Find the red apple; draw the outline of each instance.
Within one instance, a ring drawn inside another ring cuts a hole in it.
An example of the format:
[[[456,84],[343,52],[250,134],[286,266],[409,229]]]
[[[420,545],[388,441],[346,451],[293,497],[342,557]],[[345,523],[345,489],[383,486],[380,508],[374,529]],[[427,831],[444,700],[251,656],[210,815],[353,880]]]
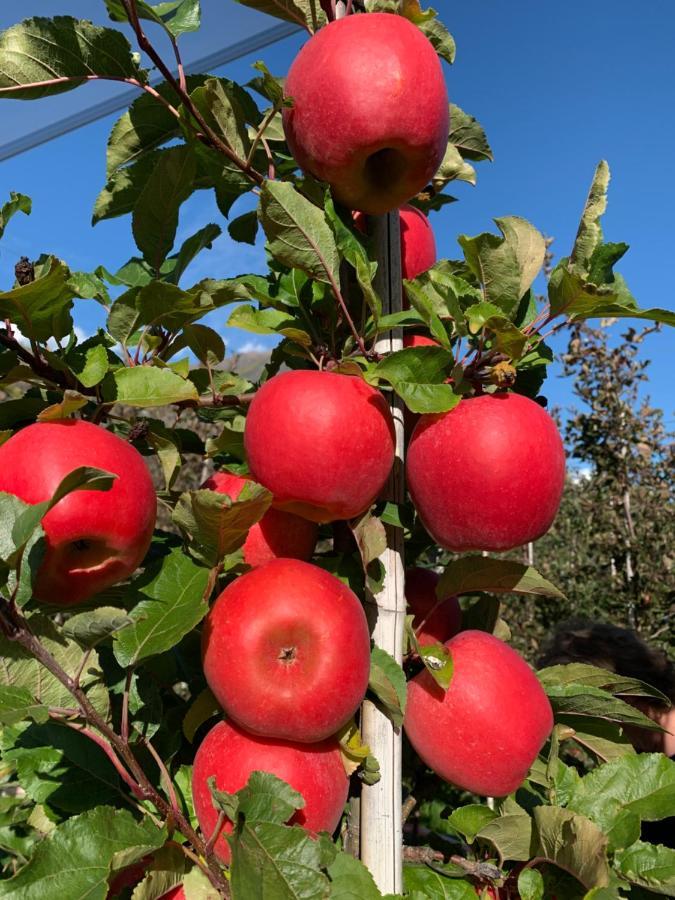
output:
[[[297,370],[281,373],[271,378],[258,390],[250,406],[244,436],[245,449],[253,478],[273,493],[276,507],[319,522],[353,518],[366,511],[380,493],[393,464],[395,443],[392,417],[384,396],[360,378],[315,370]]]
[[[333,832],[339,823],[348,794],[348,781],[337,741],[332,739],[313,744],[300,744],[256,736],[248,734],[229,721],[221,721],[211,729],[197,751],[194,762],[192,787],[195,809],[203,835],[207,840],[211,837],[217,824],[218,814],[213,805],[208,783],[208,778],[215,777],[217,789],[233,794],[246,785],[252,772],[263,771],[273,774],[285,781],[303,796],[306,805],[294,814],[288,824],[299,824],[312,833],[323,831]],[[230,859],[230,850],[224,835],[232,831],[232,824],[228,819],[215,844],[215,853],[227,864]]]
[[[285,94],[294,100],[293,106],[283,110],[284,130],[289,147],[301,168],[331,185],[335,199],[351,209],[377,216],[401,206],[428,184],[443,159],[449,135],[449,105],[442,69],[436,52],[419,28],[401,16],[384,13],[349,15],[322,28],[304,45],[292,64],[285,83]]]
[[[45,556],[38,572],[35,594],[39,600],[64,606],[78,604],[131,575],[143,559],[150,544],[156,517],[156,496],[148,469],[138,451],[125,441],[103,428],[84,421],[71,419],[30,425],[17,433],[0,447],[0,489],[33,504],[50,499],[62,479],[77,467],[90,466],[106,470],[119,476],[108,492],[80,490],[72,493],[60,501],[48,512],[43,521],[47,545]]]
[[[484,632],[470,630],[459,633],[445,644],[453,659],[453,676],[447,692],[438,686],[426,669],[409,682],[404,728],[413,747],[422,760],[442,778],[463,789],[480,795],[502,797],[516,790],[523,781],[553,726],[552,711],[547,697],[535,674],[521,657],[505,643]]]
[[[302,517],[270,507],[261,520],[250,528],[242,549],[245,563],[253,568],[280,557],[307,560],[311,559],[317,540],[317,525]],[[232,473],[223,471],[215,473],[204,483],[203,487],[229,496],[232,500],[236,500],[249,479]]]
[[[411,437],[406,460],[407,484],[414,504],[427,531],[440,546],[453,551],[480,550],[502,551],[517,547],[541,537],[551,527],[560,503],[565,479],[565,452],[556,424],[540,405],[521,395],[500,393],[469,398],[447,413],[422,416]]]
[[[206,620],[201,644],[205,679],[228,716],[249,732],[279,739],[315,743],[339,730],[354,714],[366,693],[370,664],[370,637],[363,607],[353,592],[330,573],[306,562],[278,558],[232,581],[217,599]]]
[[[165,894],[159,900],[185,900],[186,897],[183,885],[177,885],[171,889]]]
[[[438,342],[426,335],[405,333],[403,337],[403,348],[410,348],[430,346],[441,346]]]
[[[449,596],[440,602],[436,594],[436,589],[440,579],[436,573],[429,569],[416,567],[407,570],[405,574],[405,595],[410,612],[414,614],[413,625],[418,641],[422,645],[443,643],[458,633],[461,627],[462,612],[456,596]]]
[[[407,279],[413,279],[433,266],[436,261],[436,247],[434,233],[427,216],[415,207],[405,203],[400,209],[401,259],[402,278]],[[355,212],[354,217],[355,226],[362,232],[366,233],[366,218],[363,213]]]

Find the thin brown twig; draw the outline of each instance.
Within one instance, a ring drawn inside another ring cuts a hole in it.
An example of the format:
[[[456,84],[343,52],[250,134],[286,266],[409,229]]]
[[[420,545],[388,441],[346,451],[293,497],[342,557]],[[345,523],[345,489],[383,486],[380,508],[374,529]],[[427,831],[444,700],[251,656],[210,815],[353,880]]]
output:
[[[145,51],[166,80],[171,86],[189,113],[199,126],[214,148],[224,155],[255,183],[261,185],[264,180],[263,176],[250,166],[234,152],[230,146],[210,127],[193,102],[189,94],[181,86],[154,47],[143,30],[138,13],[135,0],[121,0],[124,7],[140,48]]]

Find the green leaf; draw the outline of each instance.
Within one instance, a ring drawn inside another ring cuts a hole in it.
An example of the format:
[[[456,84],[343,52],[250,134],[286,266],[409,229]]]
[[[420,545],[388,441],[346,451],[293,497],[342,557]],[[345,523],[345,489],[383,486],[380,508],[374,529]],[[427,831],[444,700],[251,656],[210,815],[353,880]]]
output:
[[[63,262],[53,257],[47,257],[38,277],[33,281],[5,292],[0,292],[0,315],[2,319],[9,318],[21,331],[27,337],[43,343],[53,337],[59,340],[68,336],[72,330],[72,322],[70,311],[75,294],[69,284],[70,272]]]
[[[224,360],[226,352],[225,345],[221,336],[211,328],[200,324],[184,325],[183,332],[183,339],[185,343],[204,366],[216,366]]]
[[[476,176],[475,169],[461,157],[459,150],[450,142],[447,147],[442,161],[432,180],[434,190],[438,192],[442,191],[447,184],[455,180],[463,181],[475,185],[476,181]]]
[[[108,139],[106,167],[107,178],[111,179],[115,172],[134,163],[167,142],[180,136],[181,132],[180,122],[164,103],[159,102],[151,95],[143,93],[133,102],[129,108],[115,123]],[[164,82],[155,86],[154,90],[166,101],[175,102],[176,96],[173,87]],[[189,75],[187,81],[188,90],[194,90],[203,80]]]
[[[100,77],[133,78],[145,83],[147,74],[140,67],[125,36],[118,30],[100,27],[86,21],[67,16],[58,16],[52,19],[40,17],[31,18],[0,33],[0,57],[4,60],[0,74],[0,98],[16,99],[35,99],[68,91],[86,83],[88,77],[95,75]],[[26,87],[33,83],[41,86]]]
[[[260,202],[260,220],[267,238],[269,251],[279,262],[292,268],[299,268],[316,280],[327,283],[339,281],[339,256],[334,236],[326,219],[325,213],[300,194],[290,182],[266,181],[261,189]]]
[[[27,719],[31,719],[38,723],[43,723],[49,720],[48,709],[40,703],[36,703],[31,692],[25,688],[12,685],[0,685],[0,722],[4,725],[12,725]]]
[[[543,264],[546,247],[543,236],[526,220],[516,217],[505,217],[494,220],[502,234],[502,238],[487,232],[473,238],[462,235],[458,240],[464,251],[467,263],[483,288],[485,299],[494,304],[509,318],[515,313],[521,299],[532,284]]]
[[[129,865],[162,846],[166,839],[166,830],[157,828],[147,819],[138,823],[130,811],[101,806],[66,821],[60,825],[45,839],[38,844],[31,860],[14,878],[0,882],[0,897],[16,900],[72,900],[85,897],[89,900],[104,900],[108,892],[108,876],[113,861]]]
[[[158,271],[174,243],[178,222],[178,213],[181,205],[193,191],[196,172],[196,160],[191,147],[183,145],[165,150],[157,160],[134,207],[132,225],[135,242],[154,271]]]
[[[451,682],[454,670],[454,663],[450,652],[447,647],[440,643],[427,645],[420,645],[412,625],[413,616],[409,615],[405,621],[405,629],[411,649],[418,655],[427,670],[438,685],[446,692]]]
[[[444,572],[437,587],[437,596],[441,597],[476,592],[531,594],[557,598],[564,598],[563,594],[553,585],[545,579],[532,567],[509,560],[477,556],[467,556],[449,563]]]
[[[81,366],[71,367],[74,372],[77,376],[82,385],[89,388],[93,387],[101,382],[107,373],[110,365],[106,348],[103,344],[97,344],[87,349],[83,360]]]
[[[603,160],[597,166],[581,219],[570,260],[570,268],[573,274],[587,276],[589,272],[591,258],[598,245],[602,242],[602,231],[600,221],[602,216],[606,210],[607,202],[607,191],[610,179],[610,171],[607,163]]]
[[[174,888],[182,885],[188,864],[187,859],[180,846],[176,843],[170,842],[155,852],[144,867],[145,873],[143,879],[135,888],[131,896],[132,900],[159,900]]]
[[[518,891],[522,900],[544,900],[544,884],[542,874],[537,870],[533,868],[529,869],[524,869],[519,873],[517,883]]]
[[[455,41],[443,23],[434,15],[416,24],[429,40],[439,56],[446,60],[450,64],[454,63],[456,48]],[[431,9],[426,12],[436,12]]]
[[[622,876],[632,883],[646,888],[651,892],[671,897],[675,895],[675,850],[661,845],[657,846],[640,841],[636,841],[632,846],[615,854],[614,862]]]
[[[331,882],[330,895],[330,900],[382,900],[382,895],[376,885],[371,873],[361,861],[344,852],[339,852],[327,871]]]
[[[371,663],[368,687],[375,695],[396,728],[402,725],[405,712],[407,692],[407,685],[405,675],[401,667],[386,651],[374,645],[371,651]]]
[[[162,266],[161,271],[162,276],[168,283],[177,285],[188,266],[204,249],[211,249],[213,242],[223,233],[219,226],[211,223],[200,229],[184,241],[178,253],[168,258]]]
[[[237,0],[240,4],[281,19],[308,29],[312,34],[327,23],[326,16],[317,0]]]
[[[47,407],[38,414],[37,419],[39,422],[50,421],[57,421],[67,418],[73,413],[80,409],[87,404],[89,399],[77,391],[68,389],[64,391],[63,398],[60,402]]]
[[[272,494],[262,486],[249,481],[236,500],[217,492],[203,489],[182,493],[174,510],[173,521],[189,536],[191,553],[207,566],[215,566],[228,554],[233,552],[243,545],[250,527],[260,520],[269,507],[272,500]]]
[[[421,414],[447,412],[459,404],[461,396],[455,392],[450,384],[423,385],[400,382],[395,385],[395,391],[403,400],[406,406],[411,412]]]
[[[564,713],[564,725],[573,730],[572,739],[603,761],[608,761],[628,754],[632,755],[636,752],[628,738],[617,723],[581,716],[576,716]]]
[[[222,895],[213,887],[205,874],[196,866],[183,878],[183,886],[186,900],[220,900]]]
[[[10,191],[10,200],[0,207],[0,240],[3,236],[6,228],[9,221],[16,213],[21,212],[30,216],[32,209],[32,201],[30,197],[16,192]]]
[[[478,804],[472,804],[455,809],[446,820],[447,825],[467,840],[470,845],[486,825],[497,817],[497,813],[486,806]]]
[[[111,172],[105,185],[97,196],[92,213],[92,225],[96,225],[100,221],[117,217],[131,213],[138,202],[149,178],[160,160],[167,150],[158,150],[142,156],[131,164],[123,168],[119,168]],[[148,270],[146,280],[150,280],[151,274]]]
[[[159,572],[151,572],[152,580],[139,590],[147,599],[143,600],[128,614],[133,622],[115,633],[113,646],[117,661],[123,667],[135,665],[142,660],[171,649],[202,620],[208,611],[208,598],[205,594],[209,583],[209,571],[197,565],[179,549],[175,549],[163,558]]]
[[[487,841],[495,847],[501,860],[525,861],[531,859],[532,820],[529,815],[521,814],[507,814],[495,818],[483,826],[476,838]]]
[[[601,689],[586,685],[576,685],[572,683],[563,685],[547,684],[546,690],[553,709],[557,717],[566,715],[595,717],[620,724],[624,723],[655,730],[659,730],[658,724],[631,705]]]
[[[453,358],[451,352],[441,347],[423,346],[406,348],[387,355],[373,368],[367,374],[368,380],[374,382],[378,379],[387,382],[396,388],[397,384],[406,383],[424,385],[439,385],[445,382],[453,362]]]
[[[66,636],[76,641],[84,647],[93,647],[110,637],[122,628],[130,624],[132,620],[124,609],[113,607],[102,606],[76,614],[69,618],[63,626],[63,631]]]
[[[405,865],[403,874],[406,893],[410,895],[411,900],[454,900],[476,900],[476,892],[472,884],[465,880],[446,876],[439,871],[426,866],[412,865]]]
[[[15,642],[0,635],[0,656],[3,661],[0,671],[0,685],[26,690],[36,702],[48,707],[70,708],[73,702],[71,693],[26,650]],[[84,652],[77,642],[66,637],[46,616],[33,615],[30,619],[31,631],[70,677],[74,677],[83,662]],[[96,652],[90,652],[89,658],[80,679],[81,686],[96,709],[107,719],[109,705],[108,695],[98,663]]]
[[[280,106],[284,98],[283,79],[272,76],[266,65],[261,59],[252,64],[252,68],[260,72],[261,76],[256,77],[250,82],[248,86],[252,87],[275,106]]]
[[[457,149],[463,158],[478,162],[485,160],[493,161],[493,153],[482,127],[474,117],[466,113],[452,102],[450,108],[450,131],[449,140]]]
[[[223,80],[210,77],[198,91],[207,111],[208,123],[217,135],[242,159],[247,159],[250,147],[250,143],[247,132],[245,111],[238,102],[237,95],[234,90],[229,90],[227,83]]]
[[[635,678],[617,674],[610,670],[582,663],[572,663],[564,665],[557,665],[541,669],[538,675],[544,686],[562,684],[586,685],[606,690],[616,694],[654,699],[660,704],[668,705],[669,700],[661,691]]]
[[[120,368],[114,372],[115,395],[108,399],[131,406],[145,408],[164,406],[169,404],[198,399],[198,393],[192,382],[180,377],[171,370],[147,366],[137,366],[133,368]]]
[[[231,237],[236,241],[255,245],[258,227],[258,217],[256,211],[254,210],[243,214],[232,220],[228,227],[228,231]]]
[[[235,307],[227,322],[227,327],[235,327],[259,334],[282,334],[292,340],[304,346],[311,346],[311,338],[305,330],[299,327],[301,323],[286,312],[271,308],[260,309],[247,305]]]
[[[250,827],[246,821],[231,840],[232,853],[231,886],[233,900],[265,900],[268,896],[280,900],[325,900],[329,889],[328,879],[323,870],[324,855],[322,845],[299,826],[287,827],[279,824],[262,822]]]
[[[605,887],[609,881],[609,867],[607,859],[607,838],[597,826],[586,817],[561,807],[538,806],[533,810],[534,826],[532,855],[542,856],[576,877],[587,890],[593,887]]]
[[[152,5],[144,0],[135,0],[139,18],[151,21],[162,26],[170,35],[177,37],[185,33],[197,31],[201,23],[200,0],[170,0]],[[128,17],[120,0],[105,0],[110,17],[114,21],[128,23]]]
[[[377,262],[371,261],[365,248],[353,232],[343,221],[337,212],[329,191],[325,197],[324,206],[329,224],[334,234],[338,250],[355,271],[358,284],[369,307],[376,323],[381,314],[382,306],[381,301],[374,288],[373,283],[377,269]]]
[[[305,802],[301,794],[293,789],[284,781],[271,773],[260,771],[253,771],[250,776],[246,786],[236,793],[237,807],[237,815],[243,815],[249,824],[260,823],[272,823],[281,825],[290,819],[297,810],[304,808]]]
[[[622,812],[628,810],[643,820],[656,821],[672,815],[675,808],[675,762],[661,754],[642,754],[626,755],[598,767],[580,779],[568,798],[568,808],[585,815],[605,831],[612,827]]]
[[[104,803],[113,803],[119,798],[120,782],[118,774],[107,756],[84,735],[62,725],[51,722],[44,725],[31,726],[25,729],[13,743],[13,747],[3,750],[3,759],[13,764],[22,786],[32,801],[69,814],[77,814]]]

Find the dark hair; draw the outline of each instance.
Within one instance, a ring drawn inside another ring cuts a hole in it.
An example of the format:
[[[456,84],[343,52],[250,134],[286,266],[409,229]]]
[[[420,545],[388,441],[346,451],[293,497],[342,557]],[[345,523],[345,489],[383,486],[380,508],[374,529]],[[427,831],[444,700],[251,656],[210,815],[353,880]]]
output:
[[[638,679],[659,690],[675,704],[675,666],[666,653],[648,644],[634,631],[609,624],[581,619],[571,619],[558,624],[555,631],[546,644],[543,652],[537,663],[537,668],[575,662],[585,663],[610,670],[619,675]]]

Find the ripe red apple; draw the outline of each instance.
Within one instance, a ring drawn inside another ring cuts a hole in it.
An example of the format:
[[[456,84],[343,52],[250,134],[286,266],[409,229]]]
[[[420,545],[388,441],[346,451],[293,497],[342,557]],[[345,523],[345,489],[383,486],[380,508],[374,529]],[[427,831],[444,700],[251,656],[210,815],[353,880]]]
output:
[[[485,632],[469,630],[460,633],[445,643],[455,667],[447,693],[438,686],[426,669],[409,682],[404,728],[413,747],[422,760],[442,778],[461,788],[480,795],[501,797],[511,793],[521,784],[553,726],[552,711],[547,697],[535,674],[521,657],[505,643]]]
[[[103,428],[84,421],[67,419],[30,425],[17,433],[0,447],[0,489],[33,504],[50,499],[62,479],[73,470],[82,466],[96,467],[119,475],[108,492],[80,490],[72,493],[57,503],[47,514],[42,523],[46,533],[47,549],[38,573],[35,594],[39,600],[64,606],[78,604],[132,574],[142,561],[150,544],[156,517],[156,497],[151,478],[142,456],[130,444]]]
[[[282,111],[286,139],[299,167],[331,185],[335,199],[351,209],[377,216],[402,205],[428,184],[443,159],[449,135],[449,105],[441,64],[430,42],[418,28],[402,16],[384,13],[349,15],[322,28],[304,45],[292,64],[285,83],[285,95],[293,99],[295,105]]]
[[[215,777],[217,789],[233,794],[246,785],[252,772],[263,771],[273,774],[285,781],[303,796],[306,805],[294,814],[288,824],[299,824],[312,833],[323,831],[333,832],[339,823],[348,794],[348,781],[337,741],[332,739],[313,744],[300,744],[251,735],[237,727],[233,722],[221,721],[211,729],[197,751],[194,762],[192,788],[195,807],[201,830],[207,840],[211,837],[217,824],[218,814],[213,805],[208,783],[208,778]],[[232,831],[232,823],[228,819],[215,844],[215,852],[223,862],[228,863],[230,859],[230,850],[224,835]]]
[[[182,884],[174,887],[161,897],[160,900],[185,900],[186,897],[184,889]]]
[[[413,279],[433,266],[436,261],[436,247],[434,233],[427,216],[417,208],[405,203],[399,210],[401,242],[401,262],[402,278],[407,279]],[[355,212],[354,217],[355,226],[362,232],[366,233],[366,218],[363,213]]]
[[[311,559],[317,540],[317,525],[302,517],[270,507],[261,520],[250,528],[242,549],[244,561],[251,567],[256,567],[279,557],[307,560]],[[204,483],[203,487],[227,495],[233,500],[237,499],[249,479],[232,473],[223,471],[215,473]]]
[[[565,479],[565,452],[556,424],[540,405],[521,395],[500,393],[469,398],[447,413],[421,416],[411,438],[406,459],[407,483],[413,502],[426,529],[439,545],[453,551],[480,550],[503,551],[522,545],[543,535],[551,527],[560,503]]]
[[[405,333],[403,337],[403,348],[410,348],[430,346],[440,346],[439,343],[430,337],[424,335]]]
[[[253,478],[273,493],[276,507],[319,522],[353,518],[367,510],[381,491],[393,464],[395,443],[392,417],[384,396],[360,378],[315,370],[297,370],[281,373],[271,378],[258,390],[250,406],[244,436],[245,449]]]
[[[302,742],[315,742],[335,733],[352,717],[366,693],[370,666],[370,637],[362,605],[352,591],[330,573],[306,562],[279,558],[257,568],[231,582],[219,596],[206,619],[202,640],[203,669],[208,684],[229,718],[254,734]]]
[[[405,595],[410,612],[414,614],[413,625],[419,644],[426,645],[445,642],[460,631],[462,615],[457,597],[449,596],[441,602],[437,597],[436,590],[440,578],[436,573],[429,569],[417,567],[406,570],[405,575]]]

